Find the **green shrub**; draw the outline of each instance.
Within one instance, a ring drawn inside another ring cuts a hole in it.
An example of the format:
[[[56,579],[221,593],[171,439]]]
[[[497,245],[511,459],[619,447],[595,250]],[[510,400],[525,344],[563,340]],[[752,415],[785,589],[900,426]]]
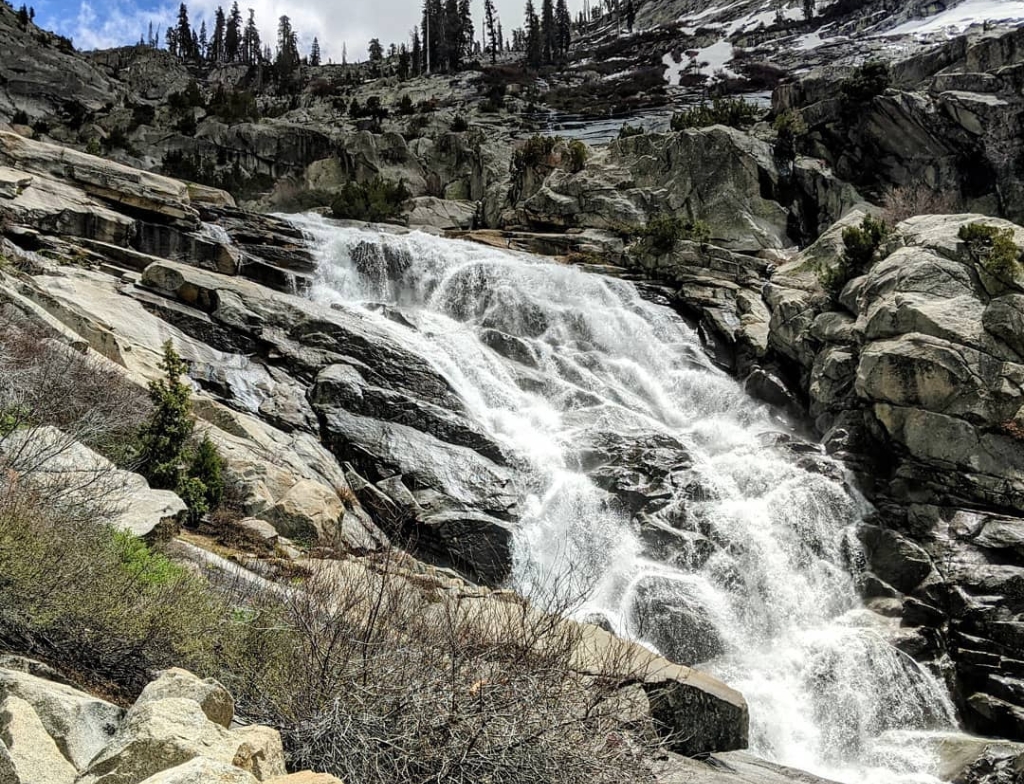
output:
[[[225,124],[234,124],[258,118],[258,111],[255,97],[247,90],[225,90],[223,86],[219,86],[211,98],[208,107],[209,113],[220,118]]]
[[[888,63],[881,61],[871,61],[859,67],[847,78],[840,83],[840,96],[843,112],[848,116],[855,114],[875,97],[884,93],[891,84],[892,79]]]
[[[29,118],[27,114],[24,110],[17,110],[13,115],[11,120],[12,124],[17,125],[29,125]]]
[[[460,133],[468,130],[469,124],[465,117],[461,114],[457,114],[452,121],[450,128],[451,132]]]
[[[704,103],[673,114],[670,125],[672,131],[679,131],[691,128],[700,128],[718,124],[738,128],[748,127],[762,118],[765,113],[760,107],[741,98],[719,98],[715,97],[710,105]]]
[[[145,585],[160,586],[171,584],[185,577],[185,570],[162,554],[152,551],[148,545],[127,531],[112,531],[111,545],[121,565],[127,573]]]
[[[408,94],[403,94],[399,100],[396,109],[397,113],[403,116],[407,116],[412,114],[415,112],[415,108],[411,99]]]
[[[181,115],[188,113],[195,108],[203,106],[203,101],[201,92],[195,80],[192,80],[183,91],[171,93],[168,97],[167,102],[168,107],[175,113]]]
[[[851,226],[844,229],[842,235],[844,250],[837,262],[834,266],[822,265],[818,271],[819,280],[826,291],[834,297],[839,294],[848,281],[867,271],[871,265],[880,246],[889,233],[889,227],[885,222],[868,215],[863,220],[860,226]]]
[[[653,217],[638,232],[639,240],[644,250],[660,254],[670,252],[678,242],[683,240],[697,242],[704,246],[710,241],[711,233],[709,225],[703,220],[691,220],[668,213],[662,213]]]
[[[373,222],[386,222],[400,215],[405,201],[410,198],[410,193],[402,181],[395,183],[387,181],[379,176],[366,183],[349,182],[345,184],[332,203],[331,208],[333,216],[340,219],[349,219]]]
[[[633,126],[628,123],[624,123],[619,129],[618,138],[623,139],[645,134],[645,129],[641,125]]]
[[[961,226],[957,236],[965,242],[969,255],[988,272],[995,277],[1005,280],[1014,280],[1021,271],[1021,248],[1014,242],[1014,231],[1010,228],[1000,228],[996,226],[979,222]]]
[[[579,140],[571,140],[568,145],[567,151],[568,167],[571,172],[577,172],[582,171],[589,156],[589,151],[587,145],[583,142]]]
[[[98,156],[102,155],[102,148],[99,139],[95,137],[91,137],[86,144],[85,152],[91,155]]]
[[[224,463],[223,459],[208,436],[204,435],[196,449],[191,462],[189,473],[204,487],[204,499],[209,509],[214,509],[222,502],[224,491],[224,481],[223,477]]]
[[[792,161],[796,158],[798,140],[807,132],[807,126],[799,110],[792,109],[784,112],[775,119],[774,126],[777,136],[774,150],[777,158],[783,161]]]
[[[553,151],[560,138],[556,136],[550,136],[534,135],[513,152],[510,168],[513,173],[522,172],[541,163],[545,163]]]

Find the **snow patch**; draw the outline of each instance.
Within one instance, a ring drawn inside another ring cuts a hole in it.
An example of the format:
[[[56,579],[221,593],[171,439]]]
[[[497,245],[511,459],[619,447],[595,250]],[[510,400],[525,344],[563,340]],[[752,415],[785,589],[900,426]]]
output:
[[[723,39],[703,49],[695,50],[695,55],[684,54],[681,60],[677,60],[671,52],[667,53],[663,56],[662,61],[666,68],[665,78],[670,86],[678,86],[683,73],[700,73],[711,77],[734,78],[737,74],[725,66],[733,57],[733,46],[727,39]]]
[[[927,35],[950,32],[958,32],[972,25],[986,22],[1003,23],[1024,23],[1024,0],[966,0],[960,4],[932,16],[921,19],[913,19],[881,34],[886,36],[893,35]]]

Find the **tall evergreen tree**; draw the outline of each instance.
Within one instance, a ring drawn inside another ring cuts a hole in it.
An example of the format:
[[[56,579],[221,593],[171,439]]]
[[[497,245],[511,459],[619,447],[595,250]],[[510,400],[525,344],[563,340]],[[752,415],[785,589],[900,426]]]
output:
[[[553,3],[552,0],[542,0],[541,27],[542,49],[542,56],[544,64],[553,62],[557,49],[557,34],[555,26]]]
[[[626,7],[625,11],[626,15],[626,21],[628,30],[632,33],[635,25],[635,14],[636,10],[634,0],[626,0]]]
[[[485,0],[484,6],[485,18],[485,33],[490,53],[491,63],[495,64],[498,48],[498,37],[496,23],[496,10],[494,4],[494,0]]]
[[[459,9],[459,0],[445,0],[443,17],[444,21],[445,65],[446,70],[451,71],[459,70],[462,60],[462,40]]]
[[[178,49],[177,55],[184,60],[189,60],[194,59],[193,40],[193,35],[189,21],[187,6],[182,2],[179,7],[178,18],[176,29],[176,38]]]
[[[172,26],[173,27],[168,27],[165,33],[165,45],[170,54],[174,55],[178,55],[178,41],[177,28]]]
[[[471,0],[459,0],[458,7],[458,23],[460,44],[459,48],[460,52],[460,65],[473,55],[475,39],[475,30],[472,17]]]
[[[297,37],[291,25],[290,19],[287,15],[283,15],[279,18],[277,55],[275,61],[275,67],[279,78],[286,80],[291,77],[300,63],[300,57],[297,45]]]
[[[225,58],[225,33],[226,25],[224,12],[222,7],[217,7],[215,14],[214,30],[209,50],[208,58],[210,62],[215,64],[224,62]]]
[[[504,37],[501,23],[499,18],[497,25],[497,36],[499,51],[504,51],[505,45],[505,41]]]
[[[404,81],[409,78],[410,72],[410,62],[411,60],[409,50],[404,42],[399,47],[397,59],[397,73],[399,80]]]
[[[368,60],[373,74],[379,76],[381,72],[383,61],[383,48],[378,38],[372,38],[368,45]]]
[[[531,67],[538,67],[543,62],[543,46],[541,24],[534,7],[533,0],[527,0],[525,11],[525,46],[527,63]]]
[[[316,67],[321,64],[321,54],[319,42],[317,37],[314,37],[311,47],[309,58],[309,62],[310,66]]]
[[[242,19],[237,0],[235,0],[232,5],[227,22],[225,37],[225,60],[229,62],[239,62],[242,58],[241,46],[242,30]]]
[[[571,17],[567,7],[566,0],[557,0],[555,11],[556,40],[558,56],[563,59],[567,56],[571,41]]]
[[[261,59],[261,42],[258,28],[255,21],[255,13],[253,9],[249,9],[249,16],[244,30],[242,42],[242,58],[244,62],[250,65],[258,65]]]
[[[412,35],[411,58],[411,71],[413,76],[419,76],[422,72],[422,47],[418,27],[414,27]]]
[[[201,24],[200,31],[198,35],[197,46],[197,59],[202,60],[206,60],[208,49],[208,37],[205,19]]]

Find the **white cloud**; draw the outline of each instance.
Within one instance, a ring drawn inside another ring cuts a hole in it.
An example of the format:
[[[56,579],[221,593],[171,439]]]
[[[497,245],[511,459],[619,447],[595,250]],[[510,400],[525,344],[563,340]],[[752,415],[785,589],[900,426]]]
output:
[[[307,53],[314,37],[318,38],[324,58],[341,62],[343,43],[347,48],[349,61],[365,58],[367,41],[377,36],[385,45],[407,41],[413,27],[419,24],[422,0],[350,0],[343,4],[337,0],[239,0],[244,19],[250,8],[254,9],[262,40],[275,48],[278,19],[284,14],[290,17],[293,28],[299,36],[300,52]],[[72,38],[79,49],[105,48],[136,43],[146,32],[150,21],[162,30],[176,21],[178,2],[165,2],[145,8],[130,0],[99,1],[81,0],[77,16],[54,18],[41,12],[38,21],[42,25]],[[228,12],[232,0],[186,0],[195,28],[204,18],[211,33],[214,13],[219,4]],[[524,0],[495,0],[506,36],[521,23]],[[483,0],[472,0],[477,37],[481,36]]]

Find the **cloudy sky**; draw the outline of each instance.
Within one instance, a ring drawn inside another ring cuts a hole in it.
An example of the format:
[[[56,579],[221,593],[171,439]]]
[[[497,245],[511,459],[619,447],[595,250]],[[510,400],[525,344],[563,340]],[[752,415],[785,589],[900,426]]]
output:
[[[249,8],[254,9],[264,41],[275,42],[277,21],[281,15],[288,15],[300,39],[300,49],[306,53],[314,36],[318,37],[324,57],[340,62],[343,42],[347,45],[349,60],[365,58],[366,44],[371,37],[378,37],[386,44],[405,40],[420,17],[421,0],[238,0],[244,16]],[[146,30],[151,20],[162,28],[176,20],[178,1],[158,0],[27,0],[36,9],[36,24],[73,38],[76,47],[82,49],[100,48],[135,43]],[[211,31],[214,11],[219,4],[227,10],[232,0],[186,0],[195,27],[204,17]],[[521,24],[522,10],[525,0],[495,0],[506,35]],[[472,0],[478,37],[482,23],[483,0]],[[583,0],[570,0],[570,9]]]

